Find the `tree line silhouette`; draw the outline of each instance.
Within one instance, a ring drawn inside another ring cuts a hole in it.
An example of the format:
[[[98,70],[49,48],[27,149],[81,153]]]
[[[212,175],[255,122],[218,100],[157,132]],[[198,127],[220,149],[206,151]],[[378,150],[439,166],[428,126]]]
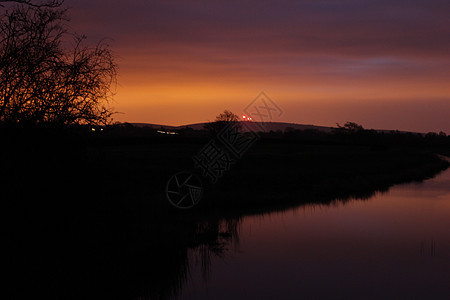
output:
[[[106,124],[111,120],[112,110],[108,105],[113,95],[113,88],[116,80],[117,68],[114,57],[107,43],[103,41],[92,47],[85,45],[86,36],[73,34],[69,31],[67,10],[61,6],[61,1],[49,1],[38,3],[26,1],[0,1],[4,3],[11,2],[17,3],[7,8],[3,3],[0,18],[0,123],[4,126],[34,126],[38,125],[55,126],[63,126],[75,124]],[[71,40],[72,48],[64,46]]]

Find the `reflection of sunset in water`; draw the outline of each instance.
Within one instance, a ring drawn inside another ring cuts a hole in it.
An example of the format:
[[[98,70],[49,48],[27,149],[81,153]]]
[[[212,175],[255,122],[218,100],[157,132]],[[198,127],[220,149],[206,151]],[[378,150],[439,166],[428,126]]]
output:
[[[196,274],[187,286],[181,299],[200,299],[220,297],[231,298],[248,292],[255,298],[277,295],[280,299],[297,295],[301,298],[328,298],[331,294],[335,298],[346,299],[412,297],[426,298],[430,295],[443,295],[447,292],[450,272],[450,173],[448,169],[436,178],[424,182],[395,186],[385,193],[379,193],[367,200],[357,200],[328,206],[316,205],[305,206],[281,212],[276,212],[260,216],[245,217],[240,224],[239,244],[237,252],[224,259],[213,259],[210,277],[203,283]]]

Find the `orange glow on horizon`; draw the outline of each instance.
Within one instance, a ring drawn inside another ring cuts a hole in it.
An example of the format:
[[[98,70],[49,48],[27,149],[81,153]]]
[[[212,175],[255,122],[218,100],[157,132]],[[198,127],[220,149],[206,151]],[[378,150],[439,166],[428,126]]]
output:
[[[316,75],[297,82],[293,77],[274,78],[270,75],[264,74],[246,77],[237,82],[232,77],[221,81],[196,72],[190,76],[173,71],[173,79],[161,80],[158,75],[144,70],[127,74],[125,69],[121,74],[122,80],[117,90],[114,106],[116,110],[125,113],[116,115],[116,121],[133,122],[141,122],[170,125],[179,125],[211,121],[219,113],[227,109],[239,114],[263,89],[285,112],[278,121],[329,126],[333,126],[338,122],[344,122],[348,120],[357,121],[368,127],[420,131],[433,130],[423,126],[430,120],[428,116],[421,121],[419,111],[415,112],[416,123],[424,123],[412,126],[410,120],[408,125],[389,128],[383,117],[391,114],[385,113],[372,118],[371,122],[367,122],[365,117],[355,118],[356,113],[350,113],[354,108],[365,104],[369,107],[376,106],[384,107],[388,110],[399,105],[409,106],[415,101],[426,104],[435,101],[444,103],[450,93],[450,89],[446,81],[430,79],[426,74],[422,76],[416,75],[412,78],[392,78],[383,74],[367,78],[333,78],[327,81]],[[439,130],[450,130],[450,125]],[[332,114],[326,110],[333,110]]]
[[[111,45],[118,57],[119,71],[117,91],[113,107],[122,114],[115,115],[116,121],[179,125],[209,121],[226,108],[241,116],[244,109],[261,91],[265,91],[284,112],[278,121],[329,126],[348,121],[358,122],[367,128],[395,129],[425,132],[442,130],[450,134],[450,72],[448,3],[441,2],[430,5],[423,1],[396,2],[350,1],[317,4],[313,1],[269,1],[263,5],[256,0],[246,3],[215,1],[200,2],[142,1],[124,7],[122,2],[111,1],[106,5],[100,1],[66,0],[71,9],[71,26],[95,39],[111,37]]]

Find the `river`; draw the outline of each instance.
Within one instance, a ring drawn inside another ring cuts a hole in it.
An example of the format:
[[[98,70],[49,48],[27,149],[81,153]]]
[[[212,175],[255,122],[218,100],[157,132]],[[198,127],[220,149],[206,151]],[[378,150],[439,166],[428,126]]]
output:
[[[336,202],[330,205],[310,205],[262,215],[242,217],[238,225],[239,237],[229,244],[226,253],[222,255],[212,255],[206,267],[193,258],[198,250],[191,250],[191,266],[188,278],[176,299],[450,299],[450,168],[434,178],[422,182],[398,185],[364,200],[355,199],[347,202]]]

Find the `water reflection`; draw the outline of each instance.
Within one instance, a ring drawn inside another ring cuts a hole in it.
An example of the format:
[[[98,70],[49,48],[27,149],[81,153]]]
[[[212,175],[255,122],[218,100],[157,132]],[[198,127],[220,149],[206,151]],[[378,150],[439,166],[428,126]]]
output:
[[[428,299],[447,299],[450,294],[450,211],[450,169],[435,178],[421,183],[413,183],[393,187],[388,192],[376,194],[368,201],[357,201],[335,202],[331,205],[307,205],[284,211],[264,215],[243,217],[240,222],[239,242],[239,252],[222,259],[212,258],[210,276],[205,280],[201,277],[199,268],[193,268],[190,278],[179,295],[179,299],[241,299],[246,298],[269,299],[273,298],[292,299],[304,298],[331,299],[397,299],[401,298]]]
[[[141,288],[134,291],[137,299],[161,299],[176,298],[186,283],[191,277],[191,269],[198,268],[202,280],[207,280],[212,267],[212,261],[216,259],[223,259],[229,254],[234,252],[239,244],[239,231],[240,219],[219,219],[207,220],[199,222],[183,222],[171,224],[170,232],[160,227],[163,240],[153,241],[154,245],[159,249],[157,253],[147,253],[157,259],[150,269],[145,269],[149,265],[141,265],[137,266],[138,269],[145,272],[151,276],[138,276],[134,279],[141,282]]]
[[[181,214],[162,221],[138,220],[133,224],[121,223],[116,216],[108,223],[98,223],[94,220],[71,221],[62,235],[56,228],[62,228],[49,223],[48,229],[25,228],[21,237],[22,246],[11,261],[17,272],[10,275],[26,286],[26,293],[60,299],[218,299],[317,298],[321,299],[414,298],[441,299],[450,293],[450,169],[435,178],[424,182],[396,186],[385,192],[379,192],[364,200],[349,198],[321,204],[309,204],[272,212],[262,212],[252,215],[202,219]]]
[[[144,269],[148,276],[136,276],[132,279],[141,285],[133,290],[134,299],[245,299],[249,298],[268,299],[272,298],[367,299],[416,297],[440,299],[449,294],[450,266],[450,169],[435,178],[421,183],[412,183],[394,187],[387,191],[373,193],[371,197],[362,199],[348,198],[320,204],[308,204],[273,212],[262,212],[252,215],[205,220],[200,222],[173,220],[168,234],[167,227],[154,228],[152,244],[159,246],[148,250],[147,254],[153,258],[154,264],[138,264],[131,270],[135,275]]]

